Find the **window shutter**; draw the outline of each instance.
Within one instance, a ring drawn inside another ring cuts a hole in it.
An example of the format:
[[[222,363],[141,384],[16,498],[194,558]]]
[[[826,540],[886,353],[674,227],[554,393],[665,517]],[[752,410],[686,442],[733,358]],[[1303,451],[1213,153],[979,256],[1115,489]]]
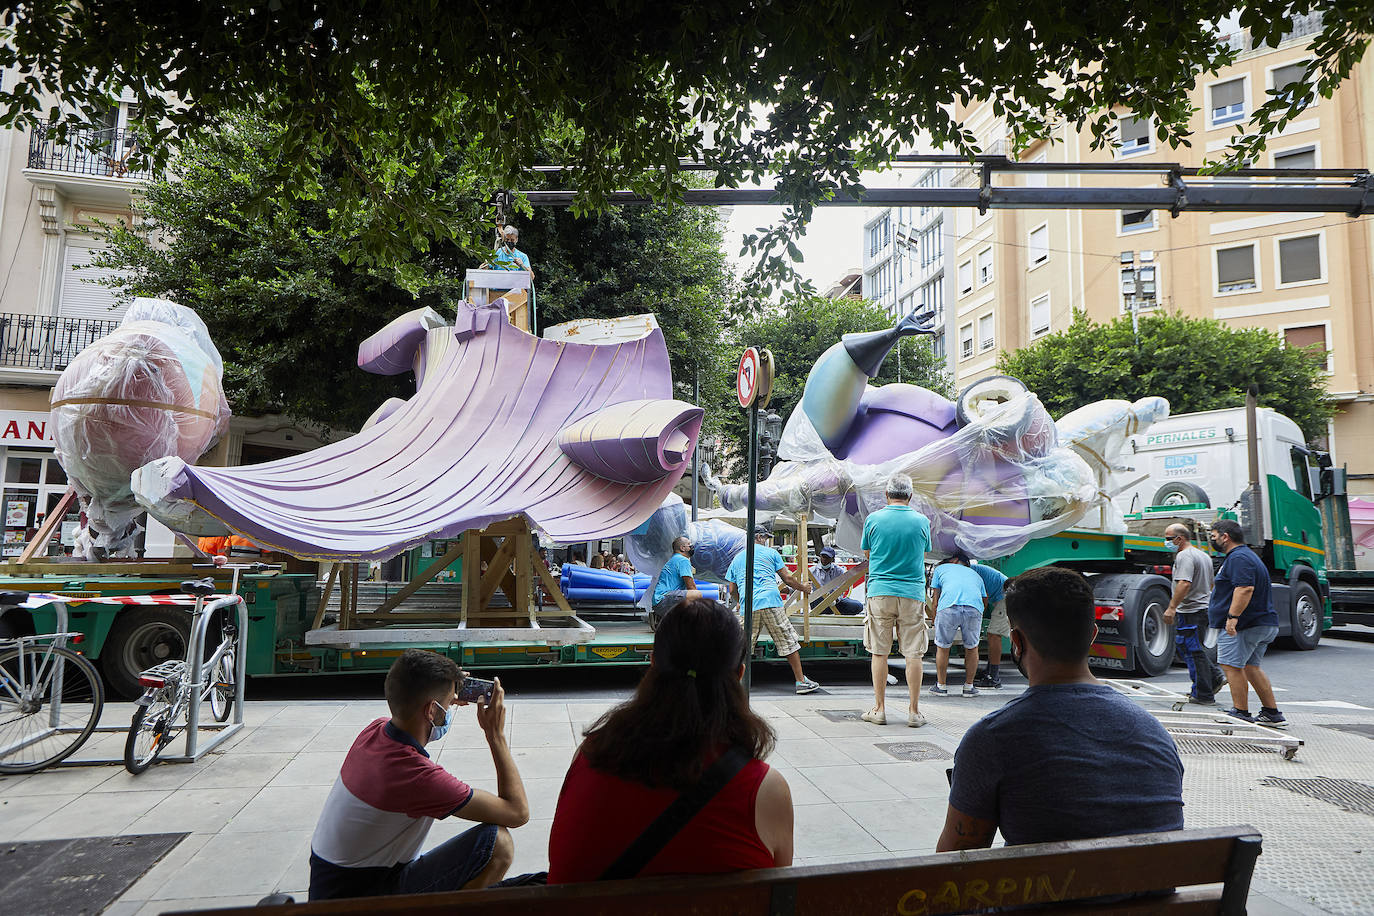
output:
[[[1233,105],[1240,104],[1243,100],[1243,80],[1237,79],[1218,84],[1211,88],[1211,104],[1213,109],[1226,109]]]
[[[1255,273],[1254,269],[1253,248],[1247,245],[1242,247],[1218,250],[1217,255],[1217,273],[1219,286],[1223,287],[1248,282],[1253,283]]]
[[[1275,68],[1272,72],[1273,91],[1279,93],[1290,84],[1300,79],[1306,71],[1306,62],[1297,63]]]
[[[1309,147],[1303,149],[1274,154],[1274,167],[1284,169],[1316,169],[1316,161],[1315,148]]]
[[[1132,116],[1121,116],[1118,120],[1118,125],[1120,144],[1125,147],[1130,147],[1148,145],[1149,140],[1150,126],[1148,120]]]
[[[1325,326],[1321,325],[1293,327],[1284,329],[1284,337],[1288,346],[1297,349],[1302,349],[1310,347],[1320,347],[1323,352],[1327,349],[1326,332]]]
[[[118,302],[114,290],[101,285],[97,281],[117,277],[121,272],[111,269],[87,267],[102,248],[67,244],[64,250],[62,266],[60,303],[60,315],[65,318],[105,320],[118,320],[127,309],[127,304]]]
[[[1313,235],[1297,238],[1281,240],[1279,243],[1280,283],[1289,283],[1320,279],[1321,273],[1319,236]]]

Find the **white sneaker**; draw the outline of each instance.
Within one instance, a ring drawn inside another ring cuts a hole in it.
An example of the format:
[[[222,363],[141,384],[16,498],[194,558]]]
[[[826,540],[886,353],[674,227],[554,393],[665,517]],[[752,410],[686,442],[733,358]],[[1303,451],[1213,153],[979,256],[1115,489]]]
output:
[[[861,719],[866,722],[877,725],[886,725],[887,721],[885,711],[881,710],[873,709],[861,714]]]
[[[962,689],[962,697],[974,697],[978,696],[980,692],[978,688],[970,684],[965,684]]]
[[[886,678],[886,682],[888,686],[896,686],[899,682],[898,678],[893,674],[889,673]]]
[[[927,718],[922,714],[918,712],[916,713],[909,713],[907,726],[913,728],[918,728],[927,724]]]
[[[819,683],[813,680],[808,677],[804,677],[803,680],[796,682],[795,688],[798,695],[807,694],[816,690],[820,687]]]

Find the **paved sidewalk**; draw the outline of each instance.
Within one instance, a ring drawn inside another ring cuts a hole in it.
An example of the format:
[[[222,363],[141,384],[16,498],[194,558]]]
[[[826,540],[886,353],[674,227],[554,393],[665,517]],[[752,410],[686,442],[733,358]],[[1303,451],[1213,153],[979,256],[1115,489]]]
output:
[[[193,764],[159,764],[137,778],[116,767],[61,768],[23,777],[0,777],[0,841],[188,830],[192,834],[105,912],[118,916],[250,903],[275,890],[305,897],[309,837],[343,757],[361,727],[386,712],[382,701],[249,702],[246,728],[228,748]],[[809,864],[931,853],[943,823],[948,789],[945,773],[959,738],[972,722],[1018,693],[1007,689],[971,699],[922,697],[921,707],[931,724],[917,731],[896,723],[881,728],[844,716],[866,709],[871,695],[860,687],[840,687],[803,697],[769,695],[754,702],[778,732],[778,747],[770,762],[789,780],[796,808],[796,863]],[[1369,736],[1327,726],[1365,724],[1374,735],[1374,710],[1348,704],[1343,708],[1285,706],[1295,734],[1308,742],[1293,762],[1272,753],[1185,754],[1185,823],[1195,827],[1251,823],[1266,837],[1250,907],[1253,914],[1365,913],[1374,895],[1374,871],[1363,861],[1374,855],[1374,809],[1346,799],[1346,808],[1298,792],[1328,790],[1334,783],[1263,784],[1266,777],[1352,780],[1356,794],[1363,785],[1366,806],[1374,795],[1374,763]],[[531,822],[515,832],[516,859],[511,873],[543,869],[557,794],[581,731],[612,703],[514,699],[508,709],[508,734],[531,801]],[[494,788],[494,771],[484,741],[469,712],[460,711],[454,729],[431,750],[450,771],[479,787]],[[81,754],[119,753],[123,735],[105,735],[90,741]],[[436,824],[426,845],[434,845],[468,826],[454,819]],[[104,724],[128,721],[130,704],[109,704]],[[902,704],[904,686],[888,698]],[[903,752],[929,760],[900,759]]]

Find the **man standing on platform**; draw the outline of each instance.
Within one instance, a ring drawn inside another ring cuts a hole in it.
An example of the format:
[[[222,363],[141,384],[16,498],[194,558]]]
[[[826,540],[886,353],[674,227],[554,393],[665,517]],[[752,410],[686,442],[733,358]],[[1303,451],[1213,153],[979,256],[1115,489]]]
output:
[[[1189,701],[1201,705],[1215,705],[1214,695],[1224,681],[1224,675],[1218,666],[1215,647],[1209,649],[1204,645],[1209,599],[1213,583],[1213,571],[1211,558],[1192,544],[1190,530],[1182,524],[1172,524],[1165,530],[1165,540],[1171,550],[1176,552],[1172,568],[1173,591],[1170,603],[1164,613],[1165,622],[1175,622],[1176,645],[1178,653],[1186,663],[1191,679]]]
[[[908,727],[920,727],[927,722],[917,707],[923,671],[922,658],[929,644],[924,613],[925,583],[925,555],[930,545],[930,524],[927,518],[909,506],[913,493],[912,479],[906,474],[894,474],[886,484],[886,506],[867,516],[860,545],[869,564],[866,582],[866,623],[863,644],[871,656],[871,674],[875,700],[874,708],[860,716],[865,722],[886,725],[885,702],[889,660],[895,635],[906,664],[906,676],[909,692]]]
[[[836,550],[832,547],[827,546],[822,549],[819,555],[819,562],[810,568],[811,576],[815,578],[819,586],[823,588],[830,582],[846,575],[847,570],[835,562]],[[839,597],[834,603],[835,610],[840,614],[849,615],[856,615],[862,612],[863,608],[862,604],[854,599],[846,597]]]
[[[653,594],[649,619],[653,629],[657,628],[657,622],[673,607],[682,601],[696,600],[703,597],[694,580],[694,571],[690,561],[694,548],[690,538],[683,534],[673,541],[674,554],[660,572]]]

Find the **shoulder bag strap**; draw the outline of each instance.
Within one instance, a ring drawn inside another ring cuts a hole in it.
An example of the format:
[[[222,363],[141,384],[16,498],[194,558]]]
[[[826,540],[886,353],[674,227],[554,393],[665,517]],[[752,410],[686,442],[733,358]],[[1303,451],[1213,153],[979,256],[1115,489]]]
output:
[[[750,760],[750,756],[738,748],[730,748],[710,767],[705,771],[696,785],[684,792],[661,813],[600,876],[599,880],[617,880],[635,877],[691,820],[702,809],[737,775]]]

